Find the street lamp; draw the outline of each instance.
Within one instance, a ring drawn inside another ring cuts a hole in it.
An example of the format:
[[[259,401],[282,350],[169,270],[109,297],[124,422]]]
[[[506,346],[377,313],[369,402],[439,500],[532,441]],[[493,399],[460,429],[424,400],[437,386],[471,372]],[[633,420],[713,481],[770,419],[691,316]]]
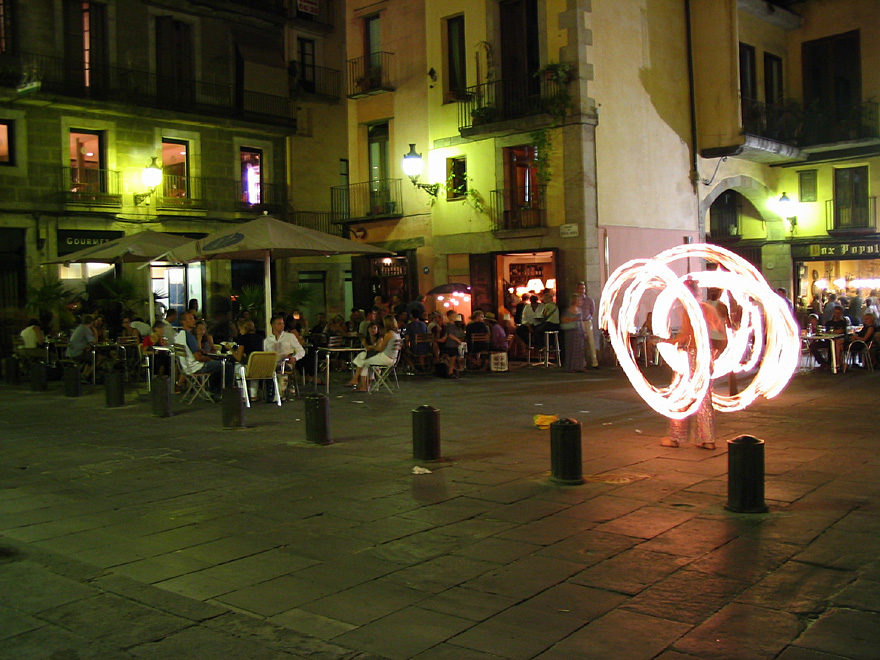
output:
[[[144,204],[149,205],[151,196],[162,181],[163,176],[163,172],[157,161],[157,157],[153,156],[150,164],[142,170],[141,175],[143,185],[150,189],[145,193],[134,193],[134,199],[135,205],[139,205]]]
[[[424,190],[433,197],[437,196],[439,189],[439,184],[426,184],[418,182],[424,167],[424,162],[421,154],[416,151],[414,143],[410,143],[410,151],[402,157],[402,168],[404,172],[410,179],[414,186]]]
[[[784,191],[778,201],[778,208],[781,216],[785,219],[789,226],[789,230],[793,232],[797,225],[797,218],[795,214],[795,204],[787,195]]]

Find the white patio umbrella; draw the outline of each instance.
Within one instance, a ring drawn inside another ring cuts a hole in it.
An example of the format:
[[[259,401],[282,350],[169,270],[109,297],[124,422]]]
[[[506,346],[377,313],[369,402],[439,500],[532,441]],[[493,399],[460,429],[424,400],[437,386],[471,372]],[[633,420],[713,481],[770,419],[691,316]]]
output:
[[[173,249],[191,242],[193,239],[183,236],[152,231],[148,230],[128,235],[43,262],[44,264],[93,263],[140,263],[149,264]],[[148,302],[150,325],[155,322],[155,309],[152,299],[152,285],[149,267],[146,271],[149,296]]]
[[[387,250],[284,222],[273,217],[265,215],[252,221],[230,227],[168,251],[163,258],[173,261],[187,262],[223,259],[259,260],[264,262],[264,281],[267,336],[270,332],[269,321],[271,310],[271,259],[320,255],[365,254],[386,255],[391,253]]]

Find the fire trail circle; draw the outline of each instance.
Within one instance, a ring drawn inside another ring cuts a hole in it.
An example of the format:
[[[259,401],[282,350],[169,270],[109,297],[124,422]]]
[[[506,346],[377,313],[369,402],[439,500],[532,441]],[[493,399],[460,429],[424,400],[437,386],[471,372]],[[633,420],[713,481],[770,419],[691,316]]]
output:
[[[755,376],[746,389],[733,396],[712,394],[712,404],[717,411],[730,412],[743,409],[760,396],[771,399],[783,390],[797,366],[800,350],[797,326],[786,302],[772,290],[759,272],[745,260],[726,249],[707,244],[688,244],[669,249],[652,258],[629,261],[614,271],[603,289],[599,312],[599,325],[607,331],[618,360],[635,389],[654,410],[672,419],[683,419],[694,413],[705,396],[711,381],[731,373],[748,371],[760,364]],[[667,387],[656,387],[647,381],[637,365],[630,339],[630,330],[634,328],[640,311],[652,311],[652,335],[666,340],[672,335],[670,314],[676,302],[682,306],[694,331],[695,357],[689,360],[688,350],[668,343],[657,343],[660,354],[672,370],[674,376]],[[741,309],[741,320],[736,328],[727,328],[727,347],[712,360],[709,336],[699,302],[683,283],[689,277],[702,288],[718,288],[724,291],[721,299],[729,309]],[[679,278],[669,265],[687,259],[703,259],[718,266],[716,270],[696,271]],[[653,307],[646,310],[645,296],[654,297]]]

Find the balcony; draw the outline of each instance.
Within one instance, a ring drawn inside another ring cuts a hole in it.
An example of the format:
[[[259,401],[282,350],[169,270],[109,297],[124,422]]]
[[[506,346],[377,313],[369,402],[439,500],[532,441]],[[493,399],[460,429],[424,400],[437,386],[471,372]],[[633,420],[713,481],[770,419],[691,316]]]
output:
[[[871,234],[878,232],[876,206],[877,197],[868,197],[861,200],[848,203],[844,200],[838,199],[826,200],[825,205],[826,231],[833,235],[848,235]]]
[[[231,213],[240,212],[259,212],[266,211],[273,214],[283,214],[286,209],[286,188],[285,184],[263,183],[249,191],[244,190],[241,182],[224,178],[212,178],[188,176],[165,175],[154,196],[156,209],[168,212],[192,210],[197,211],[210,211]]]
[[[494,218],[495,222],[494,231],[524,230],[547,227],[545,205],[546,185],[542,185],[532,188],[510,188],[491,191]]]
[[[339,224],[334,222],[335,218],[333,213],[329,212],[303,211],[294,211],[289,214],[289,222],[295,225],[311,229],[332,235],[338,236],[343,235],[343,231]]]
[[[82,204],[92,206],[122,206],[122,196],[119,191],[119,172],[110,170],[85,168],[65,167],[61,171],[62,181],[63,201],[73,204]]]
[[[401,179],[383,179],[366,182],[351,184],[347,186],[338,186],[331,188],[331,209],[335,222],[358,221],[401,217],[403,213],[401,189]]]
[[[322,97],[328,100],[339,101],[341,94],[341,71],[319,66],[308,66],[296,61],[290,61],[289,66],[291,95],[296,97],[296,92],[302,92],[308,95]]]
[[[386,52],[377,52],[364,57],[356,58],[348,61],[348,78],[349,83],[348,98],[357,98],[394,90],[390,80],[390,68],[393,54]]]
[[[202,81],[158,76],[154,73],[117,67],[93,67],[87,85],[83,69],[72,67],[65,59],[37,54],[4,55],[0,56],[0,86],[14,87],[20,83],[24,74],[34,72],[41,82],[41,93],[163,109],[186,113],[223,117],[283,126],[295,126],[295,102],[288,97],[276,96],[238,89],[232,86]]]
[[[490,82],[467,88],[465,95],[459,104],[459,131],[465,136],[472,131],[482,133],[494,130],[486,126],[518,119],[543,115],[558,116],[564,115],[571,104],[571,97],[565,85],[551,78],[537,77],[532,74],[518,77]],[[546,119],[544,125],[550,122]]]
[[[312,0],[304,3],[291,2],[290,17],[291,22],[300,27],[313,30],[317,29],[323,32],[329,32],[333,29],[334,19],[332,2],[329,0]]]
[[[845,113],[841,113],[830,106],[815,103],[805,106],[796,100],[786,100],[772,105],[752,99],[742,98],[742,120],[744,133],[803,148],[859,140],[880,138],[880,125],[878,121],[878,103],[873,101],[867,101],[852,107]]]

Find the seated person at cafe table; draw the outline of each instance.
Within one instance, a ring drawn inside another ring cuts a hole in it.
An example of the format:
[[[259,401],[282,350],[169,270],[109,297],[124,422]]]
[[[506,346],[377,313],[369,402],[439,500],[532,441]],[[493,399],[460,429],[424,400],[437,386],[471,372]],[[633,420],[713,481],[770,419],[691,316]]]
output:
[[[370,366],[387,366],[393,364],[399,345],[399,337],[396,320],[392,314],[386,314],[383,319],[384,333],[383,337],[367,351],[360,352],[353,360],[356,370],[351,380],[346,385],[351,386],[357,386],[358,391],[368,391],[367,378]]]
[[[171,357],[169,351],[156,351],[153,346],[166,346],[164,334],[165,323],[160,319],[155,322],[152,327],[151,333],[144,337],[141,344],[141,354],[153,356],[153,361],[154,373],[158,375],[170,375],[171,371]]]
[[[871,343],[877,335],[877,316],[872,312],[865,312],[862,317],[862,328],[849,337],[848,345],[858,342],[863,342],[869,350],[869,359],[873,362],[877,356],[877,346]]]
[[[280,367],[283,363],[285,373],[292,373],[297,361],[305,358],[305,351],[294,333],[285,331],[285,316],[277,314],[271,317],[271,334],[265,339],[263,350],[277,353],[277,363]],[[286,389],[282,383],[282,392]]]
[[[176,343],[185,345],[187,355],[181,362],[181,366],[188,374],[205,373],[211,374],[207,389],[214,397],[219,396],[221,388],[221,375],[224,371],[222,361],[211,358],[203,352],[193,331],[196,323],[194,316],[191,312],[184,312],[179,318],[182,329],[176,337]],[[234,369],[225,369],[225,383],[227,387],[231,387],[234,379]]]
[[[87,314],[82,317],[80,325],[74,330],[70,338],[66,353],[66,356],[76,362],[81,366],[81,372],[84,377],[90,377],[92,374],[92,356],[94,345],[96,341],[93,331],[94,319],[92,315]],[[95,359],[96,367],[101,364],[103,356],[96,354]]]
[[[21,331],[20,335],[23,345],[21,349],[25,357],[32,358],[41,358],[45,357],[46,353],[42,347],[45,341],[41,326],[37,319],[33,318],[28,321],[27,326]]]
[[[842,362],[842,354],[845,343],[846,334],[849,326],[847,320],[843,315],[843,307],[837,304],[833,309],[831,318],[826,324],[826,331],[830,334],[841,335],[829,340],[821,340],[812,342],[810,348],[812,355],[821,366],[826,366],[833,361],[830,351],[834,350],[834,364],[840,365]]]

